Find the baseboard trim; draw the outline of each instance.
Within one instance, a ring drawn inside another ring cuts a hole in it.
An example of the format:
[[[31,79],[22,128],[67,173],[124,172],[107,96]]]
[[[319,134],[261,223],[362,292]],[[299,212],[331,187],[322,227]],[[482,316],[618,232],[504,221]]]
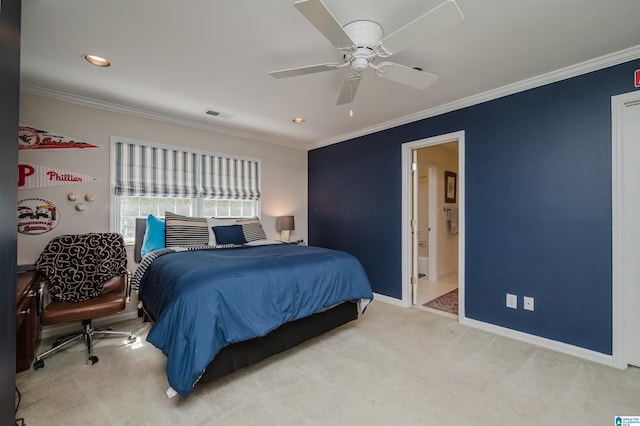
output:
[[[45,339],[50,337],[54,337],[72,333],[82,330],[82,324],[78,321],[73,323],[69,323],[57,325],[51,325],[42,328],[41,335],[41,339]],[[120,313],[102,317],[92,320],[92,325],[98,327],[138,318],[137,310],[135,311],[125,311]]]
[[[374,293],[374,300],[379,300],[379,301],[401,307],[406,307],[401,299],[399,299],[384,295],[376,293]]]
[[[460,324],[524,342],[587,360],[613,367],[615,367],[612,355],[608,355],[569,344],[537,336],[469,318],[460,318]]]
[[[459,316],[458,320],[460,324],[492,333],[498,335],[510,338],[537,346],[542,347],[590,361],[625,370],[626,366],[620,366],[615,364],[612,356],[569,344],[522,332],[461,316]],[[382,302],[401,307],[406,307],[401,299],[394,298],[384,295],[374,293],[374,300],[378,300]]]

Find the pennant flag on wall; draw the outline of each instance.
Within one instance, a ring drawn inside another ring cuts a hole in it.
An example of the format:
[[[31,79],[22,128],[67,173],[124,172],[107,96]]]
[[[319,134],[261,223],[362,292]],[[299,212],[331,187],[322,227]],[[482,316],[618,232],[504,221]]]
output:
[[[100,146],[90,144],[86,142],[76,140],[60,135],[56,135],[46,131],[37,129],[29,126],[20,126],[19,129],[18,136],[19,150],[59,149],[95,148],[100,148]]]
[[[28,164],[18,164],[18,189],[29,189],[56,186],[83,183],[89,183],[102,181],[99,178],[51,168],[43,166]]]

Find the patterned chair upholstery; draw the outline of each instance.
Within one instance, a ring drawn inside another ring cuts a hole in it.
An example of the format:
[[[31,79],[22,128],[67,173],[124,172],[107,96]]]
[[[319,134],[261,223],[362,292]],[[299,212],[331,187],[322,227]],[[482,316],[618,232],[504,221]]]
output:
[[[83,234],[65,235],[53,238],[44,249],[36,263],[36,269],[42,280],[41,293],[41,300],[45,299],[45,290],[52,301],[41,304],[40,321],[42,325],[49,325],[81,321],[84,329],[80,332],[58,338],[52,348],[36,356],[34,364],[35,370],[44,366],[44,357],[62,348],[77,338],[84,337],[89,355],[87,363],[91,365],[98,361],[98,357],[93,354],[92,337],[96,333],[127,336],[130,344],[137,338],[129,332],[112,331],[110,326],[93,329],[91,322],[93,318],[118,313],[125,309],[128,296],[128,283],[127,258],[123,236],[116,233],[91,233]]]

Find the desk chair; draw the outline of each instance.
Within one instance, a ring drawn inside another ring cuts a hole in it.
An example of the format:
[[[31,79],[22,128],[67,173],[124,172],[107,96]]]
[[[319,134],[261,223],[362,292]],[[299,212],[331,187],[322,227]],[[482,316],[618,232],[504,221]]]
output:
[[[61,349],[76,339],[83,337],[86,343],[89,356],[86,364],[92,365],[98,362],[98,357],[92,353],[92,336],[96,333],[127,336],[127,343],[133,343],[137,338],[129,332],[112,331],[110,326],[93,329],[91,322],[93,318],[122,312],[125,308],[129,295],[129,274],[127,270],[127,256],[122,235],[115,233],[91,233],[87,234],[64,235],[50,240],[34,266],[42,280],[40,295],[40,321],[42,325],[49,325],[81,321],[84,329],[80,332],[58,338],[51,349],[37,355],[34,362],[34,370],[44,367],[43,358]],[[45,299],[50,299],[49,303],[44,303]]]

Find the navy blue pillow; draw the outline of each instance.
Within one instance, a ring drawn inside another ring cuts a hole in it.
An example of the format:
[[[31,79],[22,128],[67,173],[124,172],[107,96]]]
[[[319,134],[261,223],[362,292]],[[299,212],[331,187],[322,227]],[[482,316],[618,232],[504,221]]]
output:
[[[247,242],[244,235],[242,225],[236,224],[235,225],[223,226],[218,226],[212,227],[215,234],[216,242],[218,245],[231,244],[243,244]]]

